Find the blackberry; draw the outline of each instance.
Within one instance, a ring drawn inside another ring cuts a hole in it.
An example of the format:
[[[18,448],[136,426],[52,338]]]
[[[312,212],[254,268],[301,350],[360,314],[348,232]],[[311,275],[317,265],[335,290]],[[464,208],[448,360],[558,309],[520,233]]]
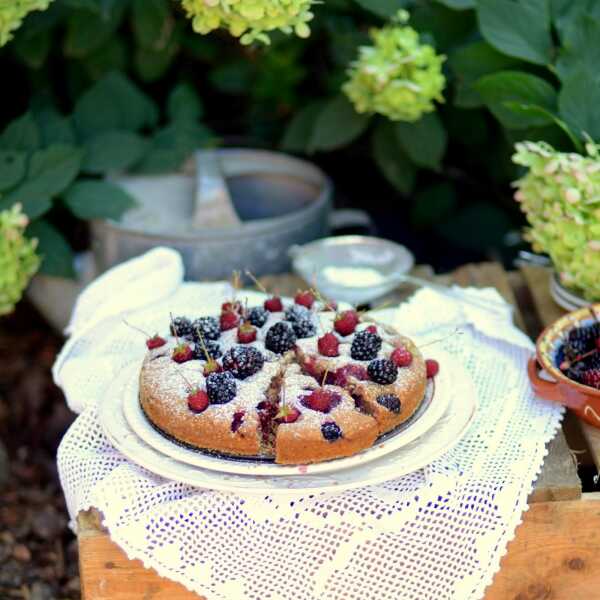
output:
[[[222,356],[222,351],[220,346],[218,343],[210,341],[205,342],[206,349],[211,359],[216,359]],[[195,360],[200,360],[207,361],[207,357],[203,347],[200,342],[196,342],[194,346],[193,355]]]
[[[376,399],[377,403],[384,407],[391,412],[398,414],[401,409],[401,404],[399,399],[396,395],[392,394],[385,394],[377,397]]]
[[[321,432],[323,436],[327,441],[332,442],[342,437],[342,432],[338,425],[335,422],[329,421],[321,424]]]
[[[273,325],[267,332],[265,340],[265,347],[269,350],[278,354],[282,354],[294,347],[297,339],[296,335],[291,325],[282,321]]]
[[[567,340],[564,345],[564,352],[566,357],[571,361],[578,356],[592,350],[595,346],[596,339],[600,338],[600,323],[595,323],[592,325],[574,328],[569,332]]]
[[[214,317],[201,317],[192,322],[192,335],[195,342],[200,342],[200,337],[199,332],[205,341],[212,340],[218,340],[221,334],[220,324],[218,319]]]
[[[251,346],[234,346],[227,351],[223,357],[222,363],[224,370],[229,372],[237,379],[244,379],[258,372],[263,366],[264,362],[264,358],[261,352],[257,349]]]
[[[254,326],[259,328],[263,326],[266,322],[268,318],[269,312],[264,307],[257,306],[250,309],[247,316],[247,320]]]
[[[293,330],[298,338],[307,338],[316,335],[316,327],[314,323],[310,320],[299,320],[292,323]]]
[[[179,337],[191,337],[193,332],[193,328],[190,319],[183,317],[175,317],[172,321],[170,327],[171,335]]]
[[[388,359],[375,359],[370,362],[367,368],[368,376],[375,382],[381,384],[391,384],[397,379],[398,373],[398,367],[394,362]]]
[[[211,373],[206,380],[206,387],[209,400],[211,404],[224,404],[229,402],[235,398],[236,392],[236,380],[230,372],[224,371],[225,372]]]
[[[292,323],[300,321],[310,320],[311,316],[311,311],[303,305],[293,304],[285,310],[285,320],[292,322]]]
[[[356,360],[370,360],[375,358],[381,347],[382,343],[382,338],[377,334],[364,330],[355,334],[351,347],[351,357]]]

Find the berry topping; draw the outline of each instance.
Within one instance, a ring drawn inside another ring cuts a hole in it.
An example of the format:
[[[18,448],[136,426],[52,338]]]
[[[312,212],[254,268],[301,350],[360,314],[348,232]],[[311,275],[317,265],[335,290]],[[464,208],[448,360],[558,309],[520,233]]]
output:
[[[222,313],[228,312],[232,312],[241,313],[243,308],[241,301],[227,301],[222,304],[221,309]]]
[[[340,368],[335,371],[333,384],[343,386],[347,385],[349,376],[362,381],[369,379],[367,369],[361,365],[354,365],[350,364]]]
[[[192,323],[188,318],[184,317],[175,317],[172,321],[170,326],[170,330],[172,335],[178,337],[187,337],[192,335],[193,331]]]
[[[401,404],[399,399],[396,395],[392,394],[385,394],[377,397],[376,399],[377,403],[384,407],[391,412],[398,414],[401,409]]]
[[[272,312],[279,312],[283,311],[283,304],[280,297],[274,296],[264,301],[264,307],[267,311]]]
[[[432,378],[436,376],[439,371],[439,364],[436,360],[432,359],[427,359],[425,362],[426,368],[426,372],[427,378]]]
[[[292,423],[298,420],[301,414],[301,413],[297,408],[286,405],[282,405],[279,410],[275,418],[279,421],[285,423]]]
[[[222,360],[224,370],[229,372],[237,379],[244,379],[258,372],[263,366],[264,362],[264,358],[261,352],[257,349],[251,346],[234,346],[225,353]]]
[[[245,411],[241,410],[243,411],[238,411],[233,414],[233,417],[231,425],[231,429],[232,433],[234,433],[241,427],[245,415]]]
[[[334,422],[330,421],[331,422],[326,422],[321,425],[321,432],[323,436],[327,441],[332,442],[342,437],[342,432],[338,425]]]
[[[359,317],[357,312],[353,310],[346,310],[337,316],[334,322],[334,330],[344,337],[353,333],[359,321]]]
[[[250,323],[256,327],[262,327],[266,322],[268,318],[268,312],[265,308],[261,307],[254,307],[249,310],[247,315],[247,319]]]
[[[592,388],[600,389],[600,369],[592,369],[584,371],[581,375],[581,383],[587,386],[594,387]]]
[[[375,359],[370,362],[367,368],[369,376],[374,382],[385,385],[393,383],[397,379],[398,373],[398,368],[392,360],[386,359]]]
[[[191,411],[195,413],[199,413],[203,412],[207,408],[209,404],[209,400],[208,395],[204,390],[196,390],[188,395],[188,406]]]
[[[195,357],[192,349],[189,345],[182,343],[175,347],[172,354],[172,360],[178,363],[183,363],[191,360]]]
[[[318,339],[318,349],[320,354],[324,356],[331,357],[335,357],[339,356],[339,341],[337,337],[331,332],[324,335]]]
[[[239,343],[243,344],[247,344],[252,342],[256,340],[257,334],[256,328],[250,323],[246,322],[239,326],[237,333],[237,339]]]
[[[216,360],[211,359],[205,363],[203,369],[203,373],[204,377],[208,377],[212,373],[216,373],[224,371],[222,367]]]
[[[301,401],[304,406],[313,410],[325,413],[329,413],[334,407],[338,405],[341,400],[341,396],[339,393],[321,388],[318,388],[307,395],[302,397]]]
[[[316,361],[315,357],[309,357],[302,363],[302,372],[319,380],[320,375],[316,365]]]
[[[382,341],[378,335],[365,330],[356,334],[351,345],[351,357],[356,360],[370,360],[375,358],[381,347]]]
[[[299,291],[296,295],[294,299],[296,304],[304,306],[309,309],[311,308],[315,301],[315,296],[311,291],[307,290],[305,291]]]
[[[194,359],[199,360],[207,361],[211,358],[214,359],[218,358],[222,356],[222,352],[221,348],[219,344],[215,342],[209,341],[210,342],[205,342],[204,346],[199,343],[195,343],[194,348],[193,355]]]
[[[265,340],[265,347],[269,350],[278,354],[282,354],[291,349],[294,348],[296,341],[296,335],[290,324],[283,322],[278,322],[271,327],[268,331]]]
[[[298,304],[294,304],[289,307],[285,310],[285,318],[287,321],[294,322],[309,320],[311,319],[311,311],[304,306]]]
[[[316,335],[316,328],[313,322],[307,319],[308,320],[299,320],[293,323],[292,326],[297,338],[307,338]]]
[[[220,317],[220,327],[222,331],[230,330],[238,326],[240,321],[240,317],[238,313],[233,311],[228,311],[222,313]]]
[[[158,335],[159,334],[157,334],[152,337],[148,339],[147,339],[146,343],[147,349],[152,350],[158,348],[166,344],[166,340]]]
[[[206,380],[206,386],[210,404],[224,404],[229,402],[235,398],[236,392],[236,380],[230,372],[227,371],[223,372],[210,374]]]
[[[374,325],[369,325],[369,326],[365,328],[365,330],[371,333],[377,333],[377,327]]]
[[[399,367],[407,367],[412,363],[413,357],[410,351],[403,346],[400,346],[393,351],[390,357],[393,362]]]
[[[564,353],[567,358],[571,360],[575,359],[576,357],[589,351],[596,347],[596,341],[600,336],[600,323],[595,323],[592,325],[573,328],[569,333],[564,346]]]
[[[221,331],[218,318],[212,317],[201,317],[192,322],[192,326],[193,330],[192,334],[194,341],[199,342],[201,337],[205,340],[218,340],[221,334]]]

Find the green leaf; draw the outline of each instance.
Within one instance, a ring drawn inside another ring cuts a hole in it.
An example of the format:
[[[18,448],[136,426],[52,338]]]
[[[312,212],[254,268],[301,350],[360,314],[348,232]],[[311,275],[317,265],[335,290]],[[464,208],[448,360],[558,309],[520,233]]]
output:
[[[16,202],[22,203],[24,212],[32,219],[44,214],[51,206],[50,199],[67,188],[77,175],[81,166],[82,151],[75,147],[63,144],[55,144],[47,148],[34,152],[31,157],[25,180],[2,199],[7,201],[10,205]]]
[[[596,77],[598,64],[600,64],[600,21],[581,14],[573,26],[567,30],[556,66],[557,73],[562,81],[568,79],[573,71],[580,70],[590,77]]]
[[[436,0],[449,8],[456,10],[465,10],[475,8],[476,4],[476,0]]]
[[[25,175],[26,169],[26,153],[17,151],[8,150],[4,151],[0,151],[0,192],[7,190],[16,185],[22,180]]]
[[[26,231],[27,237],[38,239],[38,252],[42,257],[42,262],[40,268],[40,272],[51,276],[71,278],[75,276],[74,267],[74,255],[68,243],[61,233],[46,221],[38,219],[30,223]]]
[[[75,133],[71,119],[60,114],[53,108],[43,108],[35,112],[35,118],[41,133],[42,143],[45,147],[57,143],[62,143],[74,145],[76,142]]]
[[[141,47],[157,51],[164,49],[173,28],[173,18],[171,12],[169,3],[165,0],[134,0],[133,4],[132,23],[134,34],[137,42]]]
[[[473,88],[472,84],[484,75],[512,68],[521,62],[517,59],[506,56],[500,53],[491,46],[487,42],[480,40],[461,47],[451,53],[448,62],[450,67],[453,72],[456,89],[454,105],[464,108],[472,108],[484,105],[483,101],[477,91]]]
[[[574,71],[564,83],[560,92],[558,102],[560,116],[575,132],[582,139],[585,132],[596,141],[600,141],[600,112],[598,108],[600,104],[600,77],[592,78],[588,72]]]
[[[480,29],[483,36],[489,43],[502,53],[537,64],[546,65],[550,63],[552,51],[552,42],[550,28],[550,15],[548,0],[477,0],[477,11]]]
[[[293,117],[286,127],[283,138],[281,142],[281,148],[286,151],[306,153],[317,118],[326,102],[317,100],[309,103],[297,112],[295,112]]]
[[[64,197],[64,202],[75,215],[82,219],[110,219],[117,220],[128,210],[136,204],[135,199],[122,188],[112,183],[105,181],[84,180],[74,183],[67,191]]]
[[[360,136],[368,126],[370,116],[357,113],[352,105],[344,95],[338,95],[326,103],[318,115],[309,144],[309,151],[330,151],[348,144]]]
[[[101,78],[111,71],[126,70],[129,58],[127,46],[121,38],[112,36],[106,43],[87,56],[82,63],[90,79],[97,80]]]
[[[24,35],[17,35],[12,43],[12,47],[16,54],[23,63],[32,69],[38,69],[42,67],[45,62],[49,52],[51,43],[51,36],[49,31],[43,31],[34,36]]]
[[[537,105],[552,112],[556,109],[557,95],[556,90],[546,81],[536,76],[527,73],[516,71],[504,71],[485,76],[477,81],[474,86],[479,93],[490,110],[505,127],[514,129],[547,125],[551,121],[542,114],[531,114],[527,115],[511,110],[509,102],[514,102],[525,105]]]
[[[400,122],[395,125],[395,132],[404,150],[414,163],[420,166],[435,170],[439,169],[447,144],[447,134],[439,116],[435,113],[430,113],[425,115],[419,120],[413,123],[406,123]]]
[[[27,112],[20,117],[10,123],[5,129],[0,136],[0,148],[5,149],[13,150],[32,151],[37,149],[40,144],[40,135],[39,130],[31,113]]]
[[[374,160],[380,171],[391,185],[397,190],[405,195],[410,194],[414,186],[416,178],[416,169],[404,152],[398,141],[391,123],[384,121],[380,121],[374,131],[372,138],[373,154]]]
[[[219,64],[209,72],[209,79],[212,85],[220,92],[235,95],[245,94],[252,85],[255,78],[254,66],[249,61],[243,60],[236,60],[236,61]]]
[[[406,7],[408,3],[407,0],[355,0],[356,3],[364,9],[382,18],[388,18],[393,16],[401,9]]]
[[[109,131],[89,139],[84,145],[85,153],[82,168],[85,173],[102,174],[111,171],[125,171],[140,160],[146,148],[146,141],[140,136],[132,132],[120,131]]]
[[[584,15],[596,19],[600,19],[600,3],[596,0],[550,0],[552,20],[562,40],[564,40],[570,29],[577,26],[577,21]]]
[[[200,99],[193,86],[187,83],[179,83],[171,92],[167,100],[167,115],[171,121],[185,120],[194,121],[201,119],[203,115],[203,107]]]
[[[435,224],[444,221],[454,210],[457,204],[456,192],[453,186],[448,183],[442,183],[429,186],[416,195],[414,204],[411,211],[411,223],[415,228],[422,229],[430,227]]]
[[[458,45],[464,44],[465,38],[470,39],[476,27],[476,21],[474,12],[458,12],[440,4],[429,2],[418,2],[411,14],[410,24],[422,34],[423,41],[432,44],[438,51],[448,52]]]

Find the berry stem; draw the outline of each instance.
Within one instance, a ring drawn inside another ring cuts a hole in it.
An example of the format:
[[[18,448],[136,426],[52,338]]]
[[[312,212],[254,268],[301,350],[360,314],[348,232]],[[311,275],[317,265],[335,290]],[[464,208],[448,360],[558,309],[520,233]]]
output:
[[[267,294],[269,293],[266,288],[249,270],[245,270],[245,274],[252,280],[257,288],[263,293]]]
[[[137,327],[131,324],[123,318],[123,323],[127,326],[134,330],[135,330],[141,333],[149,339],[152,337],[146,332],[140,328]]]
[[[459,326],[453,332],[441,338],[436,339],[429,342],[425,344],[418,346],[419,350],[420,350],[431,345],[444,341],[454,336],[455,335],[461,335],[464,333]]]
[[[174,324],[174,319],[172,313],[173,312],[169,312],[170,319],[172,332],[176,340],[176,345],[179,346],[180,344],[179,338],[177,334],[177,331]]]
[[[568,369],[578,362],[598,352],[598,347],[582,355],[577,356],[574,360],[571,361],[565,360],[561,363],[559,367],[561,371]]]

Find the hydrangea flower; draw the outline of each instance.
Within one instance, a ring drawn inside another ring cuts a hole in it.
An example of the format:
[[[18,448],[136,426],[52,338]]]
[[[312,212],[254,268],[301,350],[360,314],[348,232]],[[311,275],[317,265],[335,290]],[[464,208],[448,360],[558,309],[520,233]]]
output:
[[[30,279],[37,270],[40,264],[40,259],[36,254],[37,240],[29,240],[23,234],[29,220],[21,211],[21,206],[17,204],[10,209],[0,212],[0,315],[8,314],[13,310],[15,305],[20,299]]]
[[[432,46],[420,43],[419,34],[412,28],[402,24],[409,16],[402,10],[396,22],[379,29],[372,29],[370,33],[373,45],[360,47],[358,59],[352,63],[348,72],[349,79],[342,88],[359,113],[377,113],[385,116],[394,121],[417,121],[424,113],[431,112],[435,109],[433,101],[443,102],[442,92],[446,81],[441,68],[446,57],[437,54]]]
[[[52,0],[0,0],[0,47],[6,44],[12,37],[12,32],[19,28],[25,16],[30,12],[36,10],[42,11],[47,9]]]
[[[600,300],[600,147],[591,143],[586,145],[587,155],[559,152],[546,143],[523,142],[516,144],[516,152],[513,157],[513,161],[528,168],[528,173],[514,184],[517,189],[514,197],[520,204],[530,226],[525,233],[535,251],[542,251],[549,254],[563,284],[580,293],[588,300]]]
[[[277,29],[287,33],[295,32],[299,37],[306,38],[311,34],[307,23],[314,17],[310,9],[315,0],[182,0],[183,6],[192,20],[193,29],[198,33],[206,34],[220,27],[226,27],[232,35],[240,38],[241,44],[249,44],[257,40],[269,44],[269,39],[267,33]]]

